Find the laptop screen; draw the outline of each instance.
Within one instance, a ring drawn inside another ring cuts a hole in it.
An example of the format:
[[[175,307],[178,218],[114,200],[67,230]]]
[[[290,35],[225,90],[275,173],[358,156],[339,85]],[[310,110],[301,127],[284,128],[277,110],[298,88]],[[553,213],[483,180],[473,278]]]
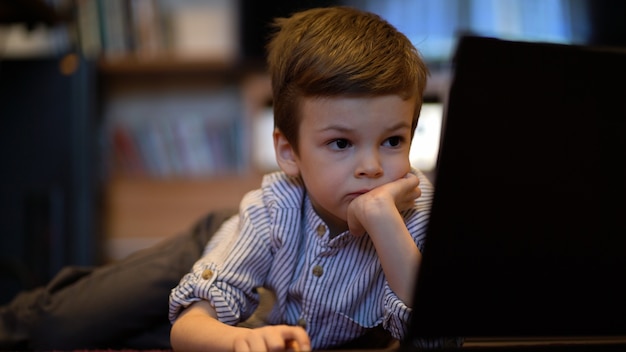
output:
[[[415,292],[410,338],[418,336],[509,337],[601,336],[626,335],[626,53],[595,48],[539,43],[518,42],[476,37],[464,37],[458,45],[438,162],[432,213]]]

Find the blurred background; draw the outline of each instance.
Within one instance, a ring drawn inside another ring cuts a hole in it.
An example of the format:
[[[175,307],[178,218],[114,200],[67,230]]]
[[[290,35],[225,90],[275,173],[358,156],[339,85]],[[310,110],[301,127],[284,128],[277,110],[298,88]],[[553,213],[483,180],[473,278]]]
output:
[[[433,178],[456,42],[463,33],[517,40],[626,47],[625,2],[606,0],[238,0],[0,0],[0,190],[0,304],[9,300],[17,291],[44,284],[65,265],[101,265],[191,228],[194,222],[213,209],[235,208],[244,193],[259,186],[263,173],[276,169],[271,138],[272,118],[269,80],[265,72],[264,49],[271,19],[307,8],[334,5],[349,5],[376,12],[406,34],[420,51],[431,69],[423,110],[411,153],[412,163]]]

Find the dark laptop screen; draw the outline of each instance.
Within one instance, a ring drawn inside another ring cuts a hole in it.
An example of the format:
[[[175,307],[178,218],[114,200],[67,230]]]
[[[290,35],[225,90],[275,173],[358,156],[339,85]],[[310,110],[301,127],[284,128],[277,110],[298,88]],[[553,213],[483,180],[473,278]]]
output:
[[[504,337],[626,335],[626,53],[593,48],[539,43],[527,43],[475,37],[461,39],[456,54],[455,71],[449,97],[435,183],[436,188],[428,234],[416,288],[411,335],[426,336]]]

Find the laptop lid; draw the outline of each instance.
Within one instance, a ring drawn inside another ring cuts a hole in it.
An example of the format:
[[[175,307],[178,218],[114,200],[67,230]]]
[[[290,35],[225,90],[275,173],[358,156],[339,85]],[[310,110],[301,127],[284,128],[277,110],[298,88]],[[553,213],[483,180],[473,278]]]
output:
[[[489,38],[463,37],[458,44],[438,162],[431,218],[415,291],[412,320],[407,345],[416,337],[457,336],[481,338],[520,337],[625,336],[626,330],[626,53],[587,47],[507,41]]]

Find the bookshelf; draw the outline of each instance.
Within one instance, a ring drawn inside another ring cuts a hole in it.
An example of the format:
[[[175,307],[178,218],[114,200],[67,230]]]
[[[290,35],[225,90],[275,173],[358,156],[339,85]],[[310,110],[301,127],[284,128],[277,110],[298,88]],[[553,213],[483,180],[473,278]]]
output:
[[[163,57],[155,60],[139,61],[129,57],[119,60],[102,59],[98,64],[100,89],[104,170],[103,214],[104,254],[106,260],[118,259],[137,249],[145,247],[186,230],[209,211],[224,208],[236,208],[245,193],[260,186],[262,174],[254,165],[251,156],[252,141],[251,130],[256,116],[270,97],[269,79],[261,69],[209,60],[185,60],[168,57]]]

